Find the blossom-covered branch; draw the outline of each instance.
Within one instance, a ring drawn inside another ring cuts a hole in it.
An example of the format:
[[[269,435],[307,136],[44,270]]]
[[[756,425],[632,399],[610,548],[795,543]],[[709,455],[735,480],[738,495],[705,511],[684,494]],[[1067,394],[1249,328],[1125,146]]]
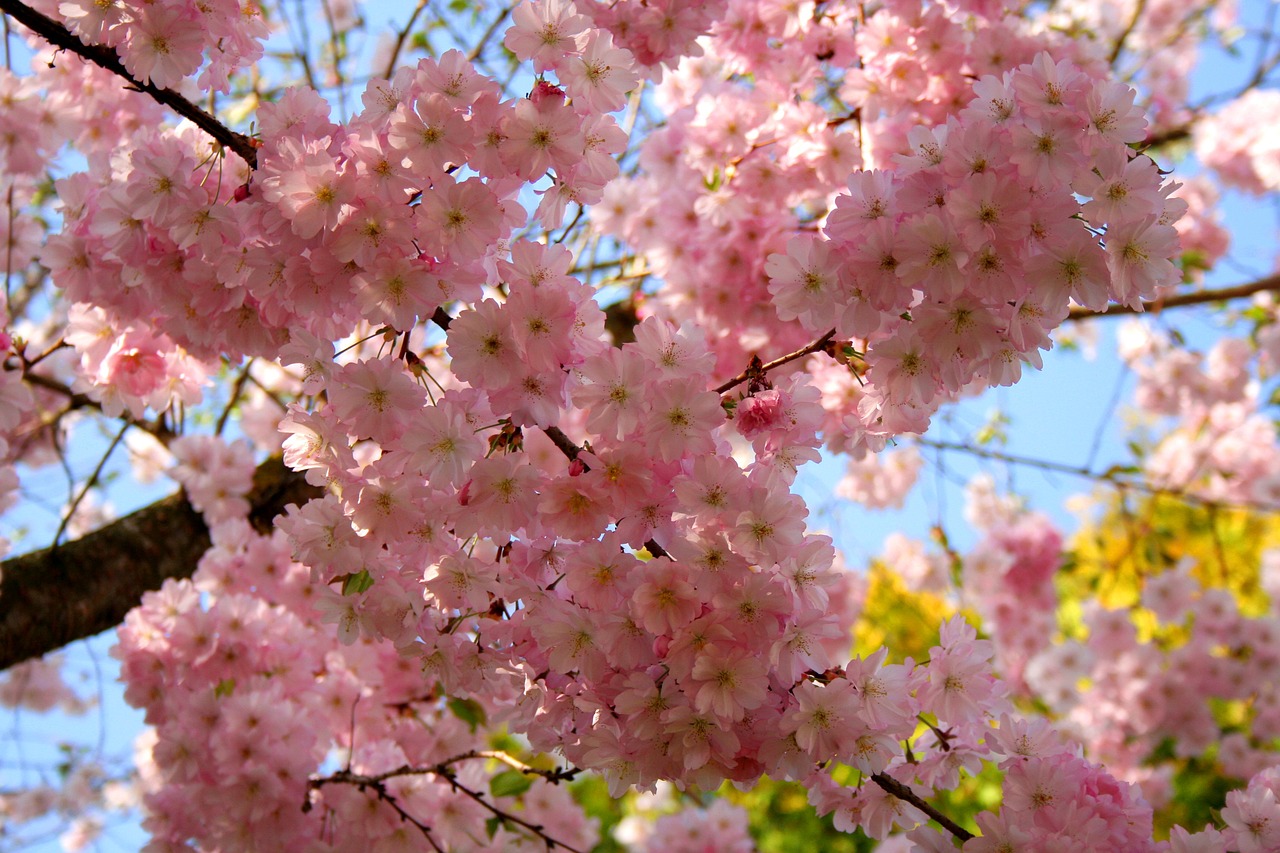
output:
[[[1113,304],[1101,309],[1092,309],[1081,306],[1073,306],[1069,316],[1072,321],[1100,317],[1109,317],[1161,311],[1171,309],[1239,300],[1261,293],[1280,292],[1280,274],[1265,277],[1249,283],[1227,287],[1206,289],[1177,294],[1167,297],[1145,301],[1136,306]]]
[[[122,78],[133,89],[149,96],[157,102],[170,108],[199,127],[219,144],[236,153],[252,169],[257,165],[257,145],[250,137],[231,130],[217,119],[172,89],[156,85],[152,82],[140,80],[126,68],[116,51],[99,45],[87,44],[61,24],[17,0],[0,0],[0,10],[57,48],[69,51]]]

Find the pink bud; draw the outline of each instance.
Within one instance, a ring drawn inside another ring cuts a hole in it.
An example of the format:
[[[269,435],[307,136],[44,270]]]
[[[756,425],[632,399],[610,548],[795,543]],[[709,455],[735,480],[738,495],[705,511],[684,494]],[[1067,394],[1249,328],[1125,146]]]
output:
[[[538,80],[535,85],[530,95],[530,99],[534,106],[540,110],[546,107],[559,105],[565,103],[565,94],[563,89],[545,80]]]

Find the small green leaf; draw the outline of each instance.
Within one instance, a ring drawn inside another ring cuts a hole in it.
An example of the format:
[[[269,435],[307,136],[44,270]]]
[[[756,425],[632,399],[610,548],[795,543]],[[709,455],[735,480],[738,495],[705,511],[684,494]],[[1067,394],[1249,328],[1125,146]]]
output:
[[[361,569],[360,572],[348,574],[343,577],[342,590],[343,595],[361,594],[373,586],[374,582],[367,569]]]
[[[449,710],[457,717],[468,724],[473,734],[479,725],[485,725],[486,717],[483,707],[475,700],[463,698],[450,698],[447,703]]]
[[[490,782],[490,791],[493,796],[498,797],[518,796],[528,790],[532,785],[533,781],[531,777],[517,770],[512,769],[500,773],[492,778]]]
[[[500,818],[495,816],[496,817],[491,817],[485,821],[485,827],[488,838],[492,841],[498,829],[503,825],[504,821]]]
[[[1256,323],[1260,324],[1266,322],[1270,319],[1270,313],[1262,306],[1255,305],[1247,308],[1241,312],[1241,316]]]
[[[236,682],[234,678],[227,678],[220,681],[215,688],[215,697],[222,698],[232,695],[236,686]]]

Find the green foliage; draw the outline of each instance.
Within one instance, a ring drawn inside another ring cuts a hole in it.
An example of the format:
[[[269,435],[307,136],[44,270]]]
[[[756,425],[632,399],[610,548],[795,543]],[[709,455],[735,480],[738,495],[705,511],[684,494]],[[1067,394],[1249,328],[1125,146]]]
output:
[[[855,627],[855,651],[861,655],[867,655],[884,645],[889,649],[889,662],[899,662],[908,655],[920,661],[937,642],[939,626],[952,614],[954,608],[940,597],[927,593],[910,590],[901,577],[882,564],[876,563],[870,568],[868,590],[862,616]]]
[[[875,843],[860,832],[849,834],[835,829],[831,816],[818,817],[808,802],[806,790],[797,783],[775,781],[765,778],[750,791],[742,792],[727,784],[719,792],[721,796],[748,810],[750,831],[761,853],[810,853],[817,850],[826,853],[861,853],[875,849]]]
[[[348,595],[359,594],[364,592],[371,588],[375,583],[367,568],[355,573],[349,573],[341,577],[342,583],[342,595]]]
[[[1268,603],[1258,583],[1262,552],[1280,543],[1280,520],[1269,514],[1253,513],[1243,509],[1191,503],[1173,496],[1157,495],[1136,499],[1119,494],[1103,507],[1102,515],[1081,529],[1072,542],[1073,557],[1068,570],[1059,574],[1058,594],[1065,601],[1078,601],[1094,596],[1107,607],[1128,607],[1137,604],[1145,578],[1158,575],[1185,559],[1193,563],[1192,573],[1203,585],[1231,590],[1245,614],[1257,616],[1266,611]]]
[[[471,699],[454,697],[447,700],[447,705],[450,711],[469,726],[470,730],[474,733],[479,726],[486,725],[486,715],[482,706],[476,701]]]
[[[489,787],[492,795],[496,797],[508,797],[522,794],[531,788],[533,783],[533,777],[513,768],[498,774],[491,778]]]
[[[607,784],[602,777],[594,775],[585,775],[574,781],[570,786],[570,793],[589,818],[594,818],[599,822],[600,840],[592,849],[592,853],[625,853],[625,848],[613,839],[612,831],[626,815],[626,806],[634,798],[630,793],[619,799],[614,799],[609,793]]]

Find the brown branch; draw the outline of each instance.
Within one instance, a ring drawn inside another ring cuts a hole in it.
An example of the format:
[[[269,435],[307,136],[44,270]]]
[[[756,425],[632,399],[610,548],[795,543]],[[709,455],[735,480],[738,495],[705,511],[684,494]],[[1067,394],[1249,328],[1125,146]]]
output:
[[[430,827],[407,812],[386,788],[385,779],[393,775],[406,775],[404,774],[384,774],[377,777],[368,777],[355,774],[348,770],[342,770],[330,777],[310,780],[307,791],[318,790],[326,783],[342,783],[355,785],[361,793],[371,788],[378,799],[388,804],[402,820],[416,827],[436,853],[446,853],[434,837]],[[314,805],[309,796],[301,809],[305,814],[312,809]]]
[[[745,381],[756,375],[761,375],[771,370],[816,352],[823,351],[835,336],[836,330],[832,329],[821,337],[805,347],[775,359],[756,368],[752,367],[712,389],[717,393],[722,394]]]
[[[573,853],[584,853],[576,848],[547,834],[543,826],[524,819],[489,802],[483,795],[460,782],[450,765],[470,758],[491,758],[502,761],[524,773],[540,775],[555,783],[562,779],[572,778],[578,771],[555,778],[522,763],[507,754],[494,751],[470,751],[428,767],[414,767],[407,765],[376,775],[365,775],[342,769],[325,777],[313,778],[308,783],[309,790],[318,790],[328,784],[347,784],[356,786],[360,790],[371,789],[382,799],[391,803],[400,815],[425,831],[424,825],[409,816],[393,802],[393,798],[386,790],[386,780],[408,776],[436,776],[453,790],[470,798],[488,811],[500,821],[513,823],[526,829],[542,840],[549,850],[559,846]],[[312,807],[309,799],[304,806],[304,812]]]
[[[398,64],[399,56],[418,17],[426,8],[429,0],[418,0],[405,25],[396,34],[393,44],[383,75],[388,81],[392,78]]]
[[[165,579],[190,577],[210,543],[208,527],[182,494],[177,494],[136,512],[78,540],[7,560],[0,566],[0,670],[116,626],[147,591],[158,589]],[[306,482],[302,474],[287,470],[279,459],[271,459],[259,466],[249,496],[251,522],[262,532],[270,531],[273,519],[290,503],[302,504],[321,493]]]
[[[1191,484],[1180,487],[1159,486],[1142,480],[1127,478],[1129,472],[1116,465],[1102,471],[1055,461],[1029,457],[981,447],[917,436],[913,439],[918,445],[944,451],[953,451],[980,458],[1073,476],[1108,485],[1120,491],[1132,491],[1150,495],[1171,497],[1192,505],[1213,509],[1234,509],[1263,513],[1280,513],[1280,506],[1261,503],[1239,503],[1198,497],[1192,490]]]
[[[1152,148],[1156,148],[1176,142],[1180,142],[1190,138],[1193,128],[1193,124],[1189,122],[1169,127],[1147,136],[1141,143],[1141,150],[1145,151]]]
[[[1253,282],[1219,289],[1209,289],[1180,294],[1162,299],[1142,302],[1138,308],[1120,305],[1112,305],[1103,310],[1098,311],[1078,306],[1071,309],[1068,319],[1074,321],[1091,318],[1116,316],[1150,312],[1157,312],[1168,309],[1241,299],[1263,292],[1280,292],[1280,273]]]
[[[507,4],[498,14],[468,53],[467,58],[469,62],[475,62],[480,58],[489,42],[514,8],[514,4]]]
[[[139,81],[126,68],[115,50],[98,45],[87,45],[61,24],[17,0],[0,0],[0,10],[57,48],[69,51],[124,79],[131,88],[148,95],[154,100],[193,122],[222,146],[236,152],[253,170],[258,163],[255,142],[248,136],[230,130],[217,119],[175,91]]]
[[[577,461],[582,449],[574,442],[558,427],[553,425],[549,427],[543,428],[543,432],[568,459],[572,462]]]
[[[954,836],[965,842],[975,837],[972,833],[962,827],[920,797],[906,785],[894,778],[883,773],[875,773],[870,777],[878,786],[888,793],[911,804],[935,821]]]
[[[1136,27],[1145,9],[1146,0],[1138,0],[1129,21],[1124,29],[1117,38],[1108,58],[1108,65],[1114,67],[1117,61],[1124,50],[1127,41]]]

